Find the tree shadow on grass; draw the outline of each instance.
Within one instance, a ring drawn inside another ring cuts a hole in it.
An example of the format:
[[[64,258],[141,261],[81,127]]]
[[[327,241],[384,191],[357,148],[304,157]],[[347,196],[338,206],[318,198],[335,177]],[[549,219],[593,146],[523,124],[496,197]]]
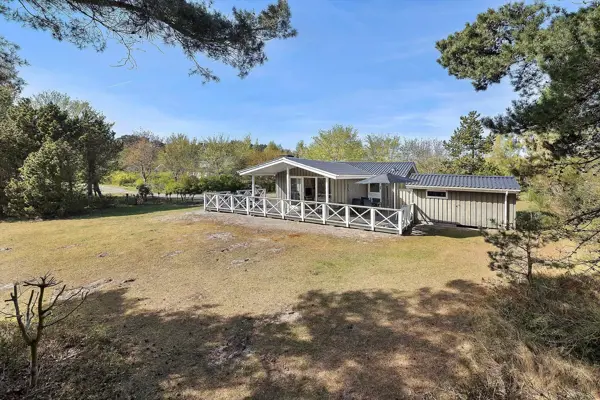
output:
[[[190,210],[197,209],[201,206],[197,203],[192,203],[170,202],[166,201],[159,203],[152,203],[137,205],[131,205],[119,204],[119,206],[102,209],[97,209],[92,211],[88,214],[80,215],[69,218],[70,219],[91,219],[107,217],[115,217],[141,215],[159,212],[188,209]]]
[[[436,398],[442,384],[463,380],[469,367],[458,351],[471,331],[470,318],[473,305],[484,293],[480,286],[467,281],[453,281],[443,290],[436,291],[425,288],[412,295],[397,292],[375,291],[352,291],[341,293],[310,291],[301,296],[293,307],[280,314],[220,316],[216,304],[195,304],[183,311],[146,311],[137,306],[145,299],[129,298],[126,287],[92,294],[80,312],[65,325],[51,332],[44,347],[42,386],[31,398],[160,398],[333,399],[381,399]]]
[[[440,225],[426,225],[418,225],[413,228],[412,234],[416,236],[436,236],[459,239],[478,237],[482,236],[478,229],[474,228],[454,226]]]

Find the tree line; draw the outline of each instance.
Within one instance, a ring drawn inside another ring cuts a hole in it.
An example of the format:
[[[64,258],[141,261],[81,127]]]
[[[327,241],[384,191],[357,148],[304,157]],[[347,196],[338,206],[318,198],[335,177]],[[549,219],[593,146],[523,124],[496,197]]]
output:
[[[301,140],[293,152],[272,141],[263,145],[249,136],[233,140],[222,134],[197,139],[178,132],[162,138],[147,129],[117,138],[110,121],[86,101],[71,99],[68,95],[56,92],[46,92],[27,98],[21,98],[7,87],[1,90],[0,131],[0,213],[15,217],[49,217],[78,213],[89,207],[102,206],[100,182],[135,187],[143,198],[152,193],[185,199],[207,191],[233,191],[249,187],[249,181],[236,174],[238,170],[286,155],[331,161],[415,161],[420,172],[443,172],[477,174],[505,174],[518,173],[521,148],[517,141],[500,139],[485,135],[480,116],[474,112],[462,118],[460,125],[449,140],[406,138],[392,134],[369,134],[362,138],[354,127],[337,125],[328,130],[320,130],[307,145]],[[260,176],[256,183],[268,190],[274,190],[274,178]]]

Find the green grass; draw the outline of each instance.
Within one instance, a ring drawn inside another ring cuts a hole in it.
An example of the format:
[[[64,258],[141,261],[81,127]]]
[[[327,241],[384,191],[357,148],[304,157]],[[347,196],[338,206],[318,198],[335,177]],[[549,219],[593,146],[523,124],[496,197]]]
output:
[[[108,278],[113,280],[91,295],[83,308],[65,326],[49,331],[44,351],[44,384],[39,393],[57,398],[200,398],[223,399],[250,398],[376,398],[413,397],[429,393],[437,398],[451,397],[441,383],[461,382],[476,373],[466,367],[474,349],[472,317],[485,295],[481,280],[495,277],[487,268],[487,246],[479,235],[444,229],[425,236],[374,235],[372,240],[281,231],[258,225],[224,225],[193,208],[168,205],[118,208],[94,217],[36,222],[0,223],[0,248],[11,248],[0,253],[0,285],[52,271],[72,287]],[[17,370],[25,365],[25,353],[18,351],[20,361],[12,363],[3,382],[21,382]],[[15,359],[13,343],[4,347],[14,352],[0,357]],[[53,356],[63,360],[53,368]]]

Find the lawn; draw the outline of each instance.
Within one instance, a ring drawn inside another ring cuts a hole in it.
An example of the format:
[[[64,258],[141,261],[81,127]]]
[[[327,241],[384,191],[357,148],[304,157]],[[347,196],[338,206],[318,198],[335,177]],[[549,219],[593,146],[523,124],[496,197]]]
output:
[[[340,228],[315,226],[319,233],[295,232],[296,222],[278,221],[273,225],[253,222],[263,219],[243,216],[214,217],[194,208],[171,206],[140,206],[119,209],[93,217],[53,221],[0,223],[0,288],[7,289],[10,282],[51,271],[71,286],[86,285],[93,289],[84,307],[69,320],[68,325],[49,334],[45,361],[61,359],[61,370],[46,369],[55,397],[122,398],[208,398],[212,399],[271,398],[398,398],[447,393],[444,387],[463,380],[472,373],[472,313],[484,292],[482,281],[495,278],[487,267],[487,246],[476,231],[444,229],[410,237],[362,232],[340,237]]]

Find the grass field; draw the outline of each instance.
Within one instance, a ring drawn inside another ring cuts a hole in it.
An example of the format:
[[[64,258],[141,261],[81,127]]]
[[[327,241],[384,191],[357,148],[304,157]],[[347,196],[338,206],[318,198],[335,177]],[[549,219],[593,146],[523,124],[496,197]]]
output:
[[[0,287],[6,290],[11,282],[51,271],[71,286],[88,286],[93,290],[84,307],[63,326],[50,333],[42,358],[47,364],[60,359],[61,369],[46,368],[46,389],[56,397],[79,398],[199,398],[222,399],[249,398],[274,399],[297,398],[410,398],[433,393],[435,397],[453,396],[446,388],[475,374],[472,317],[485,292],[480,283],[495,276],[487,267],[487,246],[476,231],[445,229],[410,237],[365,233],[344,237],[326,231],[316,235],[252,223],[260,218],[239,216],[241,223],[233,224],[207,216],[198,209],[171,205],[121,208],[87,218],[53,221],[0,223]]]

